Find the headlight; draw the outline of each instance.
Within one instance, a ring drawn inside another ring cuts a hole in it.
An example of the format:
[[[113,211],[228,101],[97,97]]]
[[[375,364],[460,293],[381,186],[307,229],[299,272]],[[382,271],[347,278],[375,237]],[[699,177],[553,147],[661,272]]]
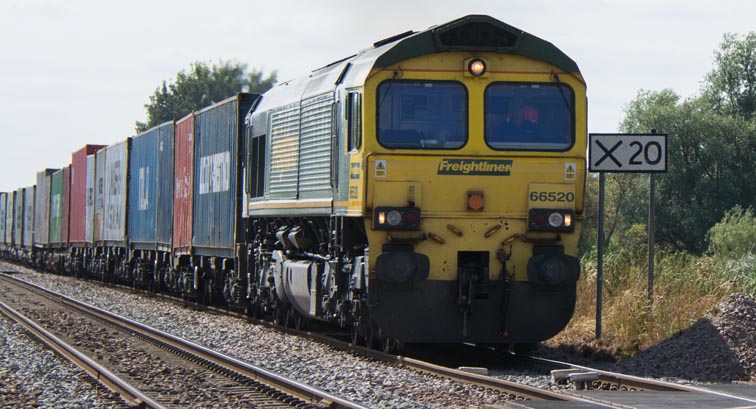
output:
[[[401,213],[397,210],[390,210],[392,211],[388,212],[387,219],[387,223],[392,226],[397,226],[401,223],[402,219],[402,217]]]
[[[563,224],[564,219],[563,215],[557,212],[552,212],[548,217],[548,221],[550,226],[556,228],[561,227]]]

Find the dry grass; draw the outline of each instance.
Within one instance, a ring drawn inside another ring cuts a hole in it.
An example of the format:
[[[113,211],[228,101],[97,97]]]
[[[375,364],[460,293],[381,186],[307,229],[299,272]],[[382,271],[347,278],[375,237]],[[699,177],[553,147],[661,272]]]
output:
[[[701,258],[683,254],[677,254],[659,257],[655,269],[653,303],[648,300],[648,277],[646,265],[628,264],[628,260],[645,260],[638,254],[621,254],[608,259],[604,266],[602,337],[597,341],[595,337],[596,323],[596,262],[583,260],[584,270],[578,285],[578,299],[573,319],[564,331],[546,343],[569,350],[582,349],[602,351],[618,359],[630,356],[659,342],[688,327],[728,295],[743,289],[724,272],[725,264],[706,257]]]

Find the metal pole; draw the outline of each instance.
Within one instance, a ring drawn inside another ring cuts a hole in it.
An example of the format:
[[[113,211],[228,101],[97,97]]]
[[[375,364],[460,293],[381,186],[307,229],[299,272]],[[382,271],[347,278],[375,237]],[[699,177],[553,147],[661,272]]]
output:
[[[655,225],[655,174],[651,172],[650,177],[649,209],[648,222],[648,300],[651,304],[653,301],[654,269],[654,261]]]
[[[599,197],[598,220],[597,258],[597,288],[596,311],[596,339],[601,338],[602,326],[602,301],[603,279],[603,257],[604,235],[604,190],[605,176],[602,171],[599,175]]]

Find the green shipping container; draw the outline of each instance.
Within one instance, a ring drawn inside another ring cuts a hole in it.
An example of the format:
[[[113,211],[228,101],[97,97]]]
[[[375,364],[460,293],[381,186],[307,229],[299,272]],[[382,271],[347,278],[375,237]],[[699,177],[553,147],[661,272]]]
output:
[[[49,227],[49,241],[51,245],[57,244],[61,242],[61,230],[63,215],[63,186],[64,174],[63,169],[61,169],[52,174],[52,178],[50,194],[50,211],[49,216],[50,220]]]

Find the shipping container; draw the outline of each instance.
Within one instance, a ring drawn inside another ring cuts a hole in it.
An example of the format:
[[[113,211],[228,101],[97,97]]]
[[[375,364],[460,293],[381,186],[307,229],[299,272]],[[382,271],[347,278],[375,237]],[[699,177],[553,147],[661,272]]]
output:
[[[0,249],[4,249],[6,241],[5,237],[6,227],[6,212],[7,198],[8,194],[5,192],[0,192]]]
[[[130,204],[128,218],[129,241],[133,249],[155,249],[157,240],[156,221],[156,205],[158,166],[158,128],[156,127],[134,137],[131,143],[131,154],[129,158],[129,195],[128,200]]]
[[[27,250],[33,248],[34,226],[35,196],[36,186],[31,186],[26,188],[25,187],[24,198],[24,216],[22,240],[22,246]]]
[[[14,234],[13,242],[15,248],[21,248],[23,241],[23,232],[24,212],[25,188],[19,188],[16,192],[16,197],[14,205],[14,215],[13,236]]]
[[[86,145],[72,154],[72,158],[70,174],[70,183],[69,240],[72,246],[77,247],[83,247],[86,242],[87,181],[87,161],[88,157],[104,147],[103,145]]]
[[[95,171],[95,160],[96,156],[93,154],[86,157],[86,190],[85,239],[87,246],[92,246],[94,239],[94,226],[95,204],[95,191],[96,187],[95,180],[96,182]]]
[[[61,242],[61,230],[63,214],[63,193],[64,173],[63,168],[53,173],[51,182],[50,197],[49,224],[49,245],[53,247],[59,246]]]
[[[125,246],[128,238],[126,230],[127,226],[127,210],[128,166],[131,138],[127,138],[126,140],[103,149],[107,151],[105,158],[103,206],[104,204],[103,235],[101,239],[106,245],[115,246]]]
[[[59,247],[68,246],[69,236],[70,210],[70,172],[71,168],[68,164],[63,170],[63,188],[61,222],[61,233]]]
[[[176,122],[175,129],[174,154],[174,198],[173,221],[173,241],[174,255],[186,255],[191,254],[192,226],[192,220],[193,212],[192,205],[194,172],[193,171],[194,137],[194,112]]]
[[[95,154],[95,195],[93,227],[93,241],[96,245],[100,245],[104,239],[105,217],[105,185],[107,149],[102,149]]]
[[[12,248],[14,243],[13,238],[14,213],[15,205],[16,191],[12,192],[8,192],[6,210],[6,221],[5,242],[6,248]]]
[[[48,247],[50,242],[50,215],[52,175],[58,169],[47,169],[37,173],[37,178],[35,198],[35,211],[34,220],[35,232],[33,242],[35,247]]]
[[[192,246],[195,254],[205,256],[233,257],[236,244],[243,232],[241,224],[242,188],[242,174],[237,167],[240,162],[240,149],[243,145],[243,130],[244,118],[253,102],[253,94],[241,93],[202,110],[196,114],[195,126],[194,176],[193,197]]]
[[[157,220],[156,224],[157,234],[158,250],[170,251],[171,247],[172,228],[173,222],[174,188],[174,130],[175,126],[173,121],[160,125],[158,139],[158,175],[157,198]]]

